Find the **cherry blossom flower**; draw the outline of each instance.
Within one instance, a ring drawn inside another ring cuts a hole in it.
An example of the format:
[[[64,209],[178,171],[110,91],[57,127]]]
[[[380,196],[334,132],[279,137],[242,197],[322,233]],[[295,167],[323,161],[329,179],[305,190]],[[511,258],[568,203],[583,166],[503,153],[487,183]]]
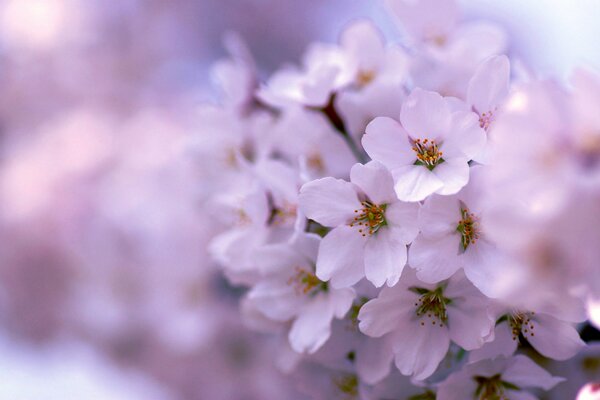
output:
[[[470,355],[470,361],[493,358],[499,355],[510,356],[516,351],[521,338],[527,341],[537,351],[546,357],[558,360],[566,360],[575,356],[586,344],[580,339],[579,334],[571,323],[559,319],[550,314],[530,311],[511,310],[500,316],[495,329],[494,341],[487,343],[480,349],[473,351]]]
[[[492,297],[495,293],[494,282],[502,270],[497,261],[498,253],[495,244],[485,236],[483,213],[485,206],[482,202],[481,189],[482,169],[485,167],[477,166],[471,169],[472,181],[458,194],[450,196],[433,195],[427,199],[419,211],[419,225],[421,233],[412,243],[409,254],[409,265],[417,270],[417,275],[421,280],[432,283],[449,278],[460,268],[464,268],[465,274],[471,282],[487,295]]]
[[[467,350],[472,350],[480,347],[493,336],[494,321],[488,311],[488,301],[460,272],[448,280],[438,284],[427,284],[416,279],[412,270],[406,269],[399,283],[392,287],[383,289],[378,297],[366,303],[361,309],[358,317],[360,321],[359,327],[362,332],[370,336],[377,337],[389,334],[392,338],[396,365],[402,374],[411,375],[419,381],[431,376],[448,351],[451,340]]]
[[[477,115],[473,112],[461,111],[453,111],[450,102],[437,93],[415,89],[401,106],[400,123],[390,118],[384,117],[377,118],[368,125],[362,140],[363,147],[371,158],[384,164],[391,171],[395,184],[394,189],[399,199],[405,201],[420,201],[434,193],[445,195],[454,194],[467,184],[469,177],[469,161],[481,151],[486,141],[485,132],[480,128]]]
[[[319,349],[329,338],[331,331],[331,322],[333,318],[343,318],[352,304],[354,292],[351,288],[335,289],[319,279],[314,272],[314,263],[320,238],[313,234],[299,234],[289,243],[265,245],[255,253],[255,262],[261,270],[265,277],[252,287],[247,296],[256,309],[269,318],[279,322],[293,320],[289,334],[289,341],[294,351],[313,353]]]
[[[502,55],[498,56],[493,56],[485,60],[477,69],[474,75],[469,82],[467,93],[467,102],[479,116],[479,122],[481,127],[487,131],[489,130],[497,116],[498,110],[501,105],[508,96],[510,75],[510,62],[506,56]]]
[[[414,239],[418,232],[416,225],[418,205],[399,201],[394,194],[392,176],[380,163],[372,162],[365,165],[355,163],[350,172],[351,182],[329,178],[323,178],[306,184],[300,189],[299,201],[300,207],[307,217],[323,225],[334,229],[326,235],[320,245],[316,268],[316,274],[321,280],[330,281],[332,286],[338,288],[352,285],[365,277],[378,288],[385,283],[392,287],[399,279],[407,259],[407,245]]]
[[[554,377],[524,355],[518,355],[510,358],[497,358],[493,360],[486,360],[467,365],[459,371],[454,373],[439,385],[436,400],[473,400],[496,399],[534,400],[538,398],[526,389],[541,388],[547,391],[565,379]]]

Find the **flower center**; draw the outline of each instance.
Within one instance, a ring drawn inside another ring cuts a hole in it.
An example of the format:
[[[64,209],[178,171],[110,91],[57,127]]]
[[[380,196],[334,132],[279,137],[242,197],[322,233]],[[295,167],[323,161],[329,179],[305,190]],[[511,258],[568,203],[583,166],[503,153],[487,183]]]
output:
[[[480,236],[479,226],[479,222],[477,217],[472,213],[470,213],[467,207],[461,204],[461,219],[458,223],[457,227],[457,231],[461,234],[461,242],[462,250],[465,252],[469,245],[476,243]]]
[[[356,79],[359,86],[362,87],[367,85],[372,82],[375,78],[376,76],[376,72],[372,70],[360,70],[357,75]]]
[[[347,374],[337,378],[333,379],[334,383],[339,390],[343,393],[353,397],[358,395],[358,383],[359,385],[358,377],[354,374]]]
[[[576,158],[583,170],[590,170],[596,168],[600,163],[600,135],[599,131],[594,133],[588,133],[583,135],[575,144],[575,150]]]
[[[349,328],[353,330],[358,330],[358,323],[359,325],[358,317],[361,307],[369,301],[369,298],[363,296],[359,299],[355,300],[352,305],[348,314],[348,318],[351,324]]]
[[[322,174],[325,170],[325,164],[323,159],[319,153],[312,153],[307,159],[307,165],[312,169]]]
[[[289,221],[294,221],[296,217],[297,213],[297,209],[296,205],[286,202],[280,207],[275,206],[273,201],[271,197],[269,197],[270,204],[271,208],[271,212],[268,219],[267,223],[269,226],[274,225],[281,225],[285,224]]]
[[[473,378],[478,385],[475,394],[478,400],[510,400],[505,394],[505,389],[516,390],[520,390],[520,388],[513,384],[502,380],[500,374],[497,374],[491,377],[477,376]]]
[[[434,290],[429,290],[424,288],[412,287],[409,290],[421,295],[415,304],[416,310],[416,314],[418,317],[425,316],[431,320],[432,325],[436,325],[436,320],[440,327],[443,327],[446,322],[448,317],[447,314],[446,306],[451,303],[451,299],[447,298],[443,295],[444,287],[439,287]],[[421,326],[425,325],[425,321],[421,321]]]
[[[295,267],[296,272],[288,281],[288,285],[293,285],[295,289],[297,294],[309,294],[313,295],[321,291],[326,293],[328,290],[328,283],[322,281],[312,272],[300,267]]]
[[[360,203],[364,207],[360,210],[353,210],[357,215],[349,225],[350,227],[359,226],[358,232],[362,234],[362,236],[366,236],[366,231],[370,235],[376,233],[379,229],[387,224],[385,217],[385,212],[387,204],[378,205],[374,204],[369,201],[364,201]]]
[[[436,397],[435,393],[429,390],[428,390],[425,392],[420,394],[414,395],[408,398],[408,400],[434,400],[437,398]]]
[[[487,131],[492,123],[495,119],[495,117],[493,111],[489,111],[487,112],[488,113],[484,112],[480,115],[479,121],[480,127]]]
[[[529,312],[515,311],[507,316],[508,322],[512,330],[513,340],[517,341],[519,334],[523,334],[524,337],[530,336],[534,336],[534,323],[531,319],[535,312]]]
[[[417,154],[417,160],[415,161],[415,165],[422,165],[426,166],[429,170],[433,170],[436,166],[444,161],[442,157],[443,152],[441,152],[437,143],[433,140],[426,139],[422,140],[417,138],[413,143],[412,150]]]

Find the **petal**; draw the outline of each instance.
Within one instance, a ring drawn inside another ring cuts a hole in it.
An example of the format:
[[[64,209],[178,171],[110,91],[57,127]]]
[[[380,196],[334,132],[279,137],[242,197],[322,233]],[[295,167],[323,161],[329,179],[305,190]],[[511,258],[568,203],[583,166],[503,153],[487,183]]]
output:
[[[369,336],[374,337],[380,337],[394,330],[400,324],[414,315],[414,303],[417,299],[417,295],[409,291],[403,285],[399,284],[393,287],[384,287],[378,297],[369,301],[361,307],[358,317],[360,331]]]
[[[563,378],[551,376],[547,371],[542,368],[533,361],[527,357],[522,355],[513,356],[512,362],[506,369],[503,374],[503,380],[514,384],[520,387],[538,387],[548,391],[557,384],[565,380]]]
[[[462,256],[462,265],[468,279],[483,293],[490,298],[498,297],[499,293],[499,282],[502,282],[503,275],[506,275],[506,270],[502,268],[503,264],[499,261],[498,252],[495,247],[485,239],[480,239],[475,243],[470,245]]]
[[[419,221],[418,216],[420,207],[418,202],[408,203],[397,201],[396,202],[389,204],[386,209],[385,216],[389,227],[393,232],[394,237],[401,242],[405,244],[411,243],[419,233]]]
[[[350,171],[350,176],[351,182],[358,186],[366,194],[368,198],[376,204],[387,204],[396,200],[396,196],[393,188],[394,184],[392,176],[388,170],[381,164],[374,161],[365,165],[361,164],[355,164]]]
[[[460,202],[456,196],[449,196],[432,195],[424,203],[420,210],[418,219],[421,232],[427,235],[450,234],[455,233],[458,226],[458,223],[462,218],[460,210]]]
[[[463,371],[459,371],[452,374],[439,385],[436,397],[436,400],[457,400],[474,399],[473,394],[477,391],[477,386],[474,379],[470,376],[464,376],[466,375]]]
[[[306,297],[299,295],[292,286],[287,284],[285,280],[267,280],[261,282],[251,289],[247,297],[249,302],[264,315],[273,320],[280,321],[286,321],[297,315],[298,311],[301,310],[306,301]]]
[[[382,63],[385,55],[384,40],[381,33],[371,20],[360,20],[352,23],[342,32],[340,39],[341,46],[349,53],[353,60],[358,62],[359,69],[369,71],[376,71]]]
[[[504,54],[497,56],[493,56],[484,61],[477,69],[469,83],[467,95],[467,102],[473,106],[480,114],[484,112],[493,111],[497,108],[508,94],[509,89],[510,69],[510,63],[508,59]]]
[[[298,317],[293,323],[288,336],[290,344],[294,351],[301,353],[307,353],[311,354],[315,352],[329,339],[331,332],[331,322],[333,318],[333,313],[328,303],[326,296],[322,295],[317,297],[301,311]]]
[[[399,279],[407,259],[407,252],[406,245],[395,238],[391,229],[386,228],[382,228],[368,239],[364,252],[365,262],[365,277],[376,287],[381,287],[385,282],[389,286],[395,285]]]
[[[330,291],[329,300],[333,308],[335,317],[342,319],[351,307],[353,303],[354,299],[356,295],[355,291],[351,288],[345,288],[343,289],[331,289]]]
[[[437,326],[426,324],[424,326],[418,325],[413,321],[408,320],[403,323],[399,324],[397,328],[393,333],[394,342],[395,364],[402,374],[407,375],[413,375],[414,379],[418,380],[422,380],[433,374],[441,361],[445,356],[448,350],[450,342],[449,334],[447,329]]]
[[[400,121],[402,125],[413,139],[419,138],[440,141],[444,138],[449,131],[450,127],[451,117],[450,109],[441,95],[435,92],[427,91],[418,88],[413,90],[401,107]]]
[[[517,391],[509,390],[505,392],[506,396],[511,400],[538,400],[538,397],[537,397],[532,394],[528,392],[522,391]]]
[[[470,160],[481,152],[485,146],[487,140],[487,136],[484,130],[480,127],[479,118],[474,112],[457,111],[452,114],[451,128],[450,132],[439,149],[443,152],[443,157],[448,160],[454,158],[464,158]]]
[[[360,378],[366,383],[370,385],[374,384],[382,380],[390,373],[391,367],[391,363],[394,357],[390,335],[380,339],[372,338],[363,339],[363,344],[357,348],[356,355],[356,367]]]
[[[390,170],[403,166],[413,164],[416,159],[416,155],[413,151],[407,134],[398,122],[391,118],[387,117],[377,117],[366,126],[366,132],[362,139],[362,145],[364,149],[371,158],[382,163]]]
[[[504,321],[495,326],[494,341],[484,344],[481,348],[471,351],[469,354],[469,362],[471,363],[486,359],[492,359],[500,356],[509,357],[515,352],[518,346],[518,341],[514,339],[510,328],[508,322]]]
[[[469,167],[467,159],[452,159],[436,166],[433,172],[438,179],[443,182],[443,186],[435,192],[438,194],[445,195],[451,195],[456,193],[468,183],[469,179]]]
[[[332,286],[336,288],[347,287],[354,284],[364,277],[364,247],[366,240],[356,229],[348,226],[341,226],[334,229],[325,236],[322,240],[319,249],[316,266],[316,274],[318,278],[324,281],[331,281]]]
[[[333,227],[344,224],[353,219],[354,215],[354,211],[361,208],[355,188],[351,183],[338,179],[328,177],[309,182],[302,186],[298,199],[299,206],[307,217],[321,224],[329,227]]]
[[[275,273],[287,270],[288,269],[293,266],[307,265],[307,259],[303,255],[299,253],[288,243],[276,243],[261,246],[255,250],[251,256],[257,268],[263,273]]]
[[[447,279],[455,273],[460,267],[458,256],[460,241],[459,237],[456,235],[427,236],[419,235],[412,244],[409,250],[409,265],[417,270],[417,277],[421,280],[428,283],[435,283]]]
[[[448,324],[450,335],[453,341],[464,349],[470,351],[482,347],[486,338],[493,332],[495,321],[490,316],[488,312],[488,303],[485,297],[474,288],[472,284],[468,283],[469,287],[467,291],[457,295],[452,295],[452,302],[448,307]],[[468,282],[464,277],[463,281]]]
[[[394,189],[399,199],[403,201],[420,201],[438,190],[442,189],[444,184],[443,181],[425,167],[417,165],[410,165],[392,170],[392,174],[394,178],[395,184]]]
[[[410,35],[418,39],[425,40],[439,37],[443,37],[454,29],[458,21],[460,10],[456,1],[440,0],[422,0],[418,1],[396,0],[386,0],[386,4],[391,11],[398,19],[402,28],[407,30]]]
[[[566,360],[574,356],[585,347],[585,343],[581,339],[578,332],[571,324],[564,322],[545,314],[536,314],[533,320],[534,329],[532,330],[533,336],[527,333],[526,337],[530,344],[540,353],[546,357],[561,361]]]

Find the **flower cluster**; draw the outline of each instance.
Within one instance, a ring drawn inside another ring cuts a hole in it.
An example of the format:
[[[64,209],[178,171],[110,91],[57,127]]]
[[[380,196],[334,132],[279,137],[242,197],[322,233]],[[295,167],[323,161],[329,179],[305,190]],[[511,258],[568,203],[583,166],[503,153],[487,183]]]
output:
[[[507,36],[499,26],[485,22],[463,22],[455,0],[388,0],[387,8],[405,34],[403,43],[388,43],[370,20],[354,21],[343,31],[337,44],[312,43],[299,66],[285,66],[263,83],[258,80],[252,58],[240,40],[229,39],[230,58],[217,64],[214,71],[223,89],[222,105],[203,107],[199,140],[193,143],[195,153],[210,172],[204,181],[212,194],[206,207],[220,219],[209,250],[232,284],[247,287],[240,304],[248,325],[284,338],[277,360],[313,398],[480,400],[529,399],[563,381],[538,365],[571,359],[586,348],[576,327],[587,320],[598,327],[600,295],[600,126],[600,77],[584,70],[575,73],[572,87],[536,79],[511,66]]]

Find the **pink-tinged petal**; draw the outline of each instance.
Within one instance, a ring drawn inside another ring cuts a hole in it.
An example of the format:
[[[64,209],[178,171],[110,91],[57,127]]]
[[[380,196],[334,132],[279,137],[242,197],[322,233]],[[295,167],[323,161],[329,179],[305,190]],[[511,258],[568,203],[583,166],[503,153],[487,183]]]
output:
[[[475,399],[473,395],[477,389],[477,385],[475,381],[471,376],[467,376],[461,370],[452,374],[439,385],[435,400],[468,400]]]
[[[506,369],[502,375],[503,379],[522,388],[527,387],[537,387],[545,390],[549,390],[559,383],[566,379],[559,377],[554,377],[526,356],[518,355],[513,358],[511,363]]]
[[[298,353],[307,353],[311,354],[315,352],[329,339],[331,332],[331,322],[333,318],[333,312],[329,304],[326,296],[320,295],[302,310],[299,316],[294,322],[288,335],[291,347]]]
[[[460,237],[457,235],[452,235],[428,236],[420,235],[413,242],[409,250],[409,265],[413,268],[417,270],[417,277],[421,280],[428,283],[435,283],[447,279],[455,273],[460,267],[458,256],[460,243]]]
[[[297,293],[292,285],[288,285],[284,280],[267,280],[261,282],[251,289],[247,298],[253,305],[256,309],[269,318],[276,321],[286,321],[297,315],[307,301],[307,297]]]
[[[518,340],[513,339],[513,334],[508,322],[504,321],[495,326],[494,340],[485,344],[479,349],[474,350],[469,353],[469,362],[471,363],[486,359],[493,359],[500,356],[509,357],[515,352],[518,346]]]
[[[393,287],[384,287],[378,297],[369,301],[361,307],[358,317],[360,331],[369,336],[374,337],[380,337],[394,330],[398,325],[411,318],[415,313],[414,303],[418,298],[416,294],[408,290],[403,285],[399,284]]]
[[[502,54],[506,52],[507,48],[508,37],[505,30],[496,23],[485,21],[475,21],[460,25],[453,34],[446,47],[447,54],[452,54],[455,60],[461,60],[461,67],[475,70],[481,62],[493,55]]]
[[[353,288],[345,288],[343,289],[334,289],[330,290],[329,300],[332,306],[334,313],[335,317],[340,319],[343,318],[351,307],[356,294]]]
[[[319,246],[321,241],[321,237],[319,235],[311,233],[307,233],[302,231],[298,232],[298,230],[294,235],[291,240],[291,245],[297,253],[302,255],[305,259],[314,263],[316,260],[317,255]]]
[[[351,182],[359,187],[367,196],[371,201],[378,205],[391,203],[397,199],[393,188],[394,184],[392,176],[388,170],[380,163],[373,161],[365,165],[361,164],[355,164],[350,171],[350,176]]]
[[[538,397],[528,392],[522,391],[517,391],[509,390],[505,392],[505,393],[508,399],[513,400],[538,400]]]
[[[392,170],[392,174],[394,178],[395,184],[394,189],[399,199],[403,201],[414,202],[423,200],[428,196],[443,188],[443,181],[425,167],[418,165],[409,165]]]
[[[328,177],[309,182],[302,186],[298,199],[300,208],[307,217],[325,226],[333,227],[347,223],[353,219],[355,214],[354,210],[360,209],[361,205],[354,187],[351,183],[338,179]]]
[[[533,320],[534,329],[529,331],[534,335],[527,334],[526,337],[530,344],[540,353],[546,357],[561,361],[566,360],[574,356],[585,347],[585,343],[581,339],[578,332],[570,323],[564,322],[545,314],[536,314]]]
[[[386,5],[398,19],[402,28],[407,30],[410,35],[419,40],[432,40],[438,38],[443,38],[453,30],[458,22],[459,14],[459,8],[457,2],[453,0],[422,0],[418,1],[402,0],[386,0]]]
[[[443,97],[436,92],[426,91],[418,88],[413,90],[401,107],[400,121],[402,125],[413,139],[419,138],[424,139],[434,140],[441,142],[449,132],[451,124],[451,112]]]
[[[448,330],[438,325],[425,324],[424,326],[412,321],[408,320],[400,324],[392,334],[394,338],[394,344],[395,362],[396,366],[403,375],[411,375],[417,380],[423,380],[432,375],[447,352],[449,347],[450,341]]]
[[[466,159],[451,159],[439,165],[432,171],[438,179],[443,182],[443,186],[435,192],[438,194],[443,195],[450,195],[455,194],[461,190],[465,186],[466,186],[469,180],[469,166]]]
[[[487,296],[494,298],[499,296],[500,289],[499,282],[502,282],[502,277],[506,274],[506,270],[502,268],[503,266],[499,259],[499,254],[495,247],[485,239],[480,239],[475,243],[468,246],[462,257],[462,265],[464,268],[465,274],[470,281],[483,293]]]
[[[389,286],[394,286],[398,281],[407,260],[407,252],[406,245],[395,238],[392,230],[384,227],[378,231],[368,239],[365,249],[364,255],[365,261],[365,277],[376,287],[381,287],[385,282]]]
[[[362,139],[363,148],[372,159],[380,162],[386,166],[390,170],[400,167],[413,164],[416,159],[416,155],[411,146],[408,135],[397,121],[388,117],[377,117],[366,126],[366,132]]]
[[[394,357],[390,335],[379,339],[371,338],[364,340],[363,344],[359,346],[356,352],[356,366],[358,374],[362,381],[371,385],[380,381],[389,375],[391,368],[391,363]]]
[[[309,260],[301,254],[296,251],[289,243],[282,243],[270,244],[261,246],[255,250],[251,256],[257,268],[263,273],[270,273],[268,274],[285,272],[294,266],[300,266],[307,265]]]
[[[441,146],[441,150],[443,154],[444,159],[463,158],[470,160],[481,152],[485,146],[487,139],[487,135],[480,125],[479,118],[474,112],[469,112],[459,111],[452,114],[451,128],[450,132]]]
[[[328,132],[321,135],[316,145],[319,150],[312,153],[306,160],[307,166],[317,174],[321,176],[346,177],[350,168],[357,161],[348,145],[340,135],[334,132]],[[318,161],[311,164],[310,158]],[[322,167],[319,162],[322,162]]]
[[[476,111],[480,114],[484,112],[494,111],[503,101],[507,97],[509,89],[510,69],[510,63],[508,59],[504,54],[497,56],[493,56],[484,61],[477,69],[469,83],[467,95],[467,102],[473,106]]]
[[[450,234],[455,232],[461,219],[460,202],[456,196],[449,196],[431,195],[424,203],[419,212],[419,225],[422,233],[427,235]]]
[[[447,308],[448,316],[448,325],[451,339],[457,344],[468,351],[482,347],[485,341],[493,331],[495,322],[489,315],[487,307],[488,301],[469,283],[472,288],[468,290],[477,293],[464,293],[459,297],[451,297],[453,301]]]
[[[385,216],[389,227],[393,232],[394,237],[399,241],[405,244],[409,244],[415,239],[419,232],[419,222],[418,217],[420,205],[416,202],[408,203],[400,201],[396,201],[396,202],[389,204],[386,209]]]
[[[342,33],[340,39],[340,44],[348,53],[352,57],[352,61],[357,62],[357,67],[365,72],[376,72],[383,62],[385,54],[384,39],[381,33],[372,21],[368,20],[358,20],[350,24]]]
[[[323,238],[320,245],[316,266],[316,274],[318,278],[324,281],[331,281],[331,285],[336,288],[348,287],[354,284],[364,277],[364,247],[366,240],[356,229],[348,226],[341,226],[334,229]]]

